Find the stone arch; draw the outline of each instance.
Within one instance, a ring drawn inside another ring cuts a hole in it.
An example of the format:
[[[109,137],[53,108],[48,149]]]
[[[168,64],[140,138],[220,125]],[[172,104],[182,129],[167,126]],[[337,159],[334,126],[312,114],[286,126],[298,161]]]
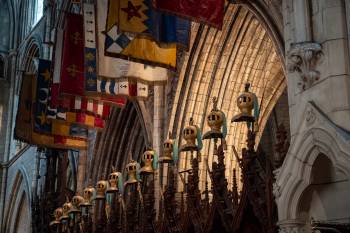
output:
[[[28,233],[28,225],[30,225],[30,214],[28,210],[30,209],[30,206],[28,206],[28,202],[26,193],[24,192],[23,192],[19,194],[20,196],[20,200],[17,213],[16,220],[15,222],[17,223],[14,228],[14,232],[19,233]]]
[[[39,59],[42,55],[42,44],[40,39],[39,36],[34,36],[30,38],[26,44],[25,48],[21,51],[20,55],[19,64],[19,70],[20,72],[35,73],[37,72]],[[21,75],[17,80],[16,85],[16,93],[19,95],[21,83]]]
[[[151,145],[151,137],[152,133],[149,126],[148,127],[150,117],[145,106],[143,101],[133,101],[129,100],[126,106],[122,109],[116,108],[112,111],[111,116],[105,128],[97,138],[96,143],[95,155],[92,160],[91,167],[92,172],[90,173],[89,182],[92,185],[96,183],[99,179],[105,179],[111,171],[112,165],[115,166],[118,171],[123,171],[130,158],[131,159],[138,160],[146,148]]]
[[[36,59],[40,58],[42,54],[42,45],[41,40],[39,36],[33,36],[28,40],[21,56],[21,67],[27,72],[35,72],[37,68]]]
[[[283,26],[282,5],[282,1],[274,0],[270,1],[262,0],[258,0],[256,1],[245,1],[243,5],[247,8],[256,16],[266,29],[274,43],[283,62],[285,65],[285,48],[283,34]]]
[[[31,211],[31,195],[29,183],[29,180],[25,172],[24,168],[21,167],[17,173],[12,184],[11,192],[9,194],[8,202],[6,206],[5,221],[4,232],[15,233],[18,228],[18,222],[24,221],[24,227],[25,225],[28,233],[28,221],[30,221]],[[28,219],[21,219],[26,218]]]
[[[334,130],[317,127],[313,127],[306,131],[303,137],[301,137],[296,150],[290,153],[281,169],[281,173],[277,183],[281,185],[278,189],[277,194],[277,200],[279,207],[279,218],[282,224],[286,220],[298,220],[301,225],[306,223],[301,212],[306,208],[303,205],[308,194],[310,185],[315,184],[314,175],[319,168],[317,166],[325,163],[320,163],[320,159],[328,161],[333,165],[330,167],[344,178],[350,176],[350,161],[349,146]],[[283,193],[280,197],[279,193]]]

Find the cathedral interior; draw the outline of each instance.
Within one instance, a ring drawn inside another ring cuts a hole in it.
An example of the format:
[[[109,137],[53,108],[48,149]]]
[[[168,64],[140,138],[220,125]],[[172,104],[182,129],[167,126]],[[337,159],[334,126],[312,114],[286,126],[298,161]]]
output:
[[[285,233],[350,232],[350,0],[0,0],[0,233]]]

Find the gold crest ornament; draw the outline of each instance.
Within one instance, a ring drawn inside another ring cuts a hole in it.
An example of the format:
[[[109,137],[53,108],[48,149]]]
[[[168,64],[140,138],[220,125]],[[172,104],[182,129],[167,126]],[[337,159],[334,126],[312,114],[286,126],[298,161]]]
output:
[[[63,213],[61,217],[60,218],[61,222],[63,220],[65,220],[69,219],[69,212],[72,207],[72,203],[70,201],[69,203],[68,197],[65,203],[64,203],[62,207]]]
[[[95,192],[95,189],[91,186],[88,187],[83,190],[83,197],[84,201],[80,204],[80,206],[85,207],[93,206],[92,205],[92,200],[94,196]]]
[[[149,149],[145,151],[142,156],[143,167],[140,169],[140,173],[143,174],[149,174],[154,173],[154,172],[157,168],[157,156],[154,150],[150,149]]]
[[[225,138],[227,133],[227,126],[226,117],[224,113],[225,112],[223,112],[217,108],[218,99],[215,96],[213,99],[213,107],[211,111],[207,117],[207,121],[208,125],[211,129],[203,135],[203,139],[208,139]]]
[[[257,96],[253,93],[249,91],[250,85],[249,83],[246,83],[245,87],[245,91],[237,98],[237,105],[240,111],[240,113],[232,118],[232,122],[254,122],[257,120],[258,116],[258,108]],[[254,111],[254,116],[252,113],[253,109]]]
[[[137,183],[140,181],[139,174],[140,166],[136,161],[132,160],[126,165],[127,177],[127,182],[126,180],[125,185]]]
[[[71,202],[72,206],[68,212],[69,214],[71,213],[76,214],[74,213],[79,213],[81,212],[80,207],[81,203],[85,202],[84,201],[84,198],[81,196],[77,195],[73,197]]]
[[[183,136],[186,143],[182,145],[181,144],[180,151],[184,152],[187,151],[200,151],[202,148],[202,137],[200,128],[194,124],[193,118],[190,118],[190,120],[189,124],[183,131]]]
[[[109,186],[107,190],[107,194],[108,193],[122,192],[122,175],[121,173],[116,171],[114,167],[112,169],[113,171],[108,177]]]
[[[177,163],[178,155],[178,147],[177,142],[175,139],[171,139],[171,133],[169,133],[169,138],[163,142],[163,154],[159,159],[159,163]]]
[[[63,210],[60,206],[59,208],[55,209],[54,214],[53,212],[54,220],[50,222],[50,226],[59,224],[62,222],[60,221],[63,214]]]
[[[99,180],[96,186],[96,198],[94,199],[105,199],[105,194],[108,187],[108,182],[104,180],[100,180],[100,182]]]

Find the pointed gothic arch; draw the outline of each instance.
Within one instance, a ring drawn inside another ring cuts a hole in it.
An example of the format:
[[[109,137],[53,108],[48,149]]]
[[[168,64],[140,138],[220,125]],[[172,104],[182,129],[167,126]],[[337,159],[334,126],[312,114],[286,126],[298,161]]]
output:
[[[113,111],[105,129],[97,138],[95,146],[95,155],[92,160],[91,165],[91,169],[89,181],[92,184],[96,183],[99,179],[105,179],[112,169],[112,165],[119,171],[123,171],[123,170],[130,159],[139,160],[145,149],[149,146],[151,146],[151,137],[152,133],[150,128],[148,125],[151,118],[146,109],[143,101],[128,101],[127,105],[123,109],[115,108]]]
[[[23,219],[25,226],[30,222],[31,217],[31,194],[30,190],[29,179],[26,174],[24,168],[20,168],[15,177],[11,187],[9,187],[11,191],[9,197],[5,210],[6,210],[5,215],[4,228],[3,228],[5,232],[13,233],[17,232],[18,227],[18,222],[22,221],[21,217],[26,219]],[[26,229],[28,230],[28,225]]]
[[[331,184],[338,179],[348,187],[350,181],[345,178],[350,176],[350,147],[349,143],[350,137],[350,133],[340,128],[329,120],[314,104],[310,103],[304,114],[304,121],[300,128],[300,136],[291,145],[285,161],[278,174],[274,191],[279,209],[280,225],[289,224],[292,219],[295,224],[302,226],[310,222],[304,212],[308,209],[307,205],[311,202],[310,195],[312,195],[311,187],[321,182],[314,179],[315,172],[319,172],[320,166],[325,166],[321,172],[330,174],[328,183]],[[350,206],[350,201],[342,200],[343,206]],[[345,189],[341,192],[347,192],[350,196],[350,191]],[[327,209],[329,217],[332,213],[330,209]],[[337,174],[337,177],[332,177],[332,174]],[[332,192],[328,195],[335,195]],[[310,201],[306,201],[309,197]]]

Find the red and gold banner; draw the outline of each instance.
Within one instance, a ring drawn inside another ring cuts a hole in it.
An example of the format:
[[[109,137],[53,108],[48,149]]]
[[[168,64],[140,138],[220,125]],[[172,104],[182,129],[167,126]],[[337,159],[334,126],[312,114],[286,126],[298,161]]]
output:
[[[87,143],[86,139],[82,139],[74,137],[62,135],[48,134],[39,133],[34,131],[34,116],[36,85],[36,78],[34,74],[25,74],[22,79],[22,84],[19,103],[16,119],[15,134],[15,139],[23,141],[29,144],[44,147],[66,149],[81,149],[85,150],[87,147]],[[61,132],[61,127],[57,124],[55,127],[57,126],[56,131]],[[69,135],[67,131],[65,135]]]
[[[105,119],[109,118],[110,110],[110,106],[103,102],[95,100],[91,98],[74,96],[63,96],[62,98],[58,98],[57,91],[56,91],[58,84],[52,84],[51,87],[51,94],[50,111],[47,112],[48,117],[50,118],[52,122],[66,122],[72,124],[76,124],[80,125],[84,127],[102,129],[105,125]]]
[[[217,28],[221,29],[223,24],[224,10],[224,4],[225,0],[154,0],[155,7],[159,9],[170,13],[188,18],[217,27]]]
[[[67,15],[65,28],[63,54],[61,70],[61,78],[60,83],[59,94],[64,94],[73,95],[84,96],[84,43],[83,16],[75,14],[68,13]]]

